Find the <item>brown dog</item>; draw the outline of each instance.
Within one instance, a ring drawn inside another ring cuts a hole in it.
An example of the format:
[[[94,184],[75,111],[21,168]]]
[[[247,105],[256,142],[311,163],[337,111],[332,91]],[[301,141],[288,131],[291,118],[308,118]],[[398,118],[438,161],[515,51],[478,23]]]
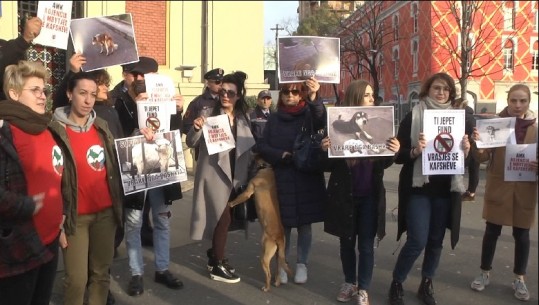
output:
[[[266,292],[270,290],[271,273],[270,268],[270,263],[275,253],[278,253],[277,262],[277,270],[274,283],[277,288],[280,285],[279,268],[283,268],[290,276],[291,272],[285,260],[285,242],[284,229],[281,220],[276,190],[275,176],[272,168],[262,158],[254,157],[258,168],[257,174],[249,182],[246,190],[240,194],[232,201],[227,204],[231,207],[247,201],[254,193],[258,218],[263,230],[262,243],[262,251],[261,262],[262,268],[265,273],[265,284],[261,289]]]
[[[101,49],[100,48],[100,53],[101,55],[105,49],[106,51],[106,56],[113,53],[115,51],[114,50],[118,49],[118,44],[115,44],[110,34],[106,33],[101,33],[103,34],[98,34],[93,37],[92,38],[92,45],[100,45]]]

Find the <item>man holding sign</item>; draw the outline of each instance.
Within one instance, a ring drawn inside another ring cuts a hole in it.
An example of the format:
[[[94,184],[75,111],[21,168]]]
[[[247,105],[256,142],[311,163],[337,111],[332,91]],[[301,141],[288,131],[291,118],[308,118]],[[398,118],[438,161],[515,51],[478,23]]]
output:
[[[460,227],[461,195],[464,191],[463,175],[453,172],[463,165],[463,160],[468,154],[470,147],[467,135],[464,135],[464,116],[458,116],[460,106],[453,103],[456,96],[455,82],[447,73],[436,73],[424,82],[419,95],[420,101],[402,121],[399,128],[397,138],[401,144],[394,163],[403,164],[399,178],[398,229],[397,239],[401,238],[402,232],[407,231],[407,240],[400,253],[393,271],[393,280],[389,291],[390,305],[402,305],[404,294],[402,284],[406,279],[416,260],[425,249],[421,271],[422,279],[417,295],[425,305],[436,305],[432,280],[440,260],[446,228],[451,229],[451,245],[453,249],[458,241]],[[428,110],[435,110],[437,115],[428,117]],[[435,164],[434,168],[430,168],[429,162]],[[435,124],[436,128],[430,126]],[[457,135],[456,130],[460,131]]]

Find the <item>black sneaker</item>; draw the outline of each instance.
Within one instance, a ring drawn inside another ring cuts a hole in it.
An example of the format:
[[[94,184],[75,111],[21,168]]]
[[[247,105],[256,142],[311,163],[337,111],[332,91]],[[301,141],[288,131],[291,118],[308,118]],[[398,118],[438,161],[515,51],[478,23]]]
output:
[[[404,295],[403,291],[402,284],[393,280],[390,287],[389,293],[390,305],[404,305],[403,296]]]
[[[236,275],[225,268],[221,261],[218,264],[214,265],[210,274],[210,278],[217,281],[221,281],[227,283],[238,283],[241,279]]]
[[[128,285],[128,292],[127,290],[128,295],[133,296],[138,296],[142,294],[143,294],[143,280],[141,275],[133,275]]]
[[[155,282],[158,283],[163,284],[169,288],[174,289],[181,289],[183,286],[183,282],[175,277],[167,270],[166,270],[162,272],[155,272]]]
[[[114,305],[115,303],[115,299],[110,290],[108,292],[106,303],[106,305]]]
[[[423,277],[422,280],[418,290],[418,298],[422,300],[424,304],[429,305],[433,305],[437,304],[436,300],[434,298],[434,291],[433,286],[432,279]]]
[[[207,251],[207,255],[208,259],[207,268],[209,272],[211,272],[213,267],[213,266],[217,264],[212,248],[209,248]],[[234,273],[236,272],[235,268],[228,263],[228,259],[226,258],[225,257],[222,261],[222,264],[229,272]]]

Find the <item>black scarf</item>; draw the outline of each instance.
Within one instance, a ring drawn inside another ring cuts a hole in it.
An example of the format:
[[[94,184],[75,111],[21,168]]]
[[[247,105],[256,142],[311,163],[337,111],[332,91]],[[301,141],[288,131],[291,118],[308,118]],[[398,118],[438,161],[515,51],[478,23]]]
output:
[[[38,114],[27,106],[19,102],[5,100],[0,102],[0,118],[6,121],[27,133],[34,135],[39,134],[46,130],[51,119],[52,118],[50,114]]]

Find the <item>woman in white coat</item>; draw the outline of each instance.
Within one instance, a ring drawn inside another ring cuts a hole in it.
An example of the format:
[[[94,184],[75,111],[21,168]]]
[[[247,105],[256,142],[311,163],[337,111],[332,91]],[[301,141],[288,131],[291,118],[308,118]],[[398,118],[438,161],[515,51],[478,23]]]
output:
[[[248,107],[245,98],[245,80],[247,76],[244,72],[237,72],[224,76],[219,94],[220,102],[211,112],[210,116],[227,114],[232,132],[235,140],[235,148],[222,152],[209,155],[202,129],[206,119],[203,115],[196,118],[192,127],[187,134],[186,143],[190,148],[198,147],[199,151],[196,170],[193,197],[193,206],[191,222],[191,238],[195,240],[208,239],[212,240],[212,247],[207,252],[209,260],[208,267],[211,279],[229,283],[236,283],[241,280],[235,273],[234,268],[229,265],[224,256],[228,230],[231,222],[231,214],[227,202],[235,196],[235,190],[247,183],[248,173],[248,167],[252,157],[251,150],[255,143],[250,127],[247,111]]]

